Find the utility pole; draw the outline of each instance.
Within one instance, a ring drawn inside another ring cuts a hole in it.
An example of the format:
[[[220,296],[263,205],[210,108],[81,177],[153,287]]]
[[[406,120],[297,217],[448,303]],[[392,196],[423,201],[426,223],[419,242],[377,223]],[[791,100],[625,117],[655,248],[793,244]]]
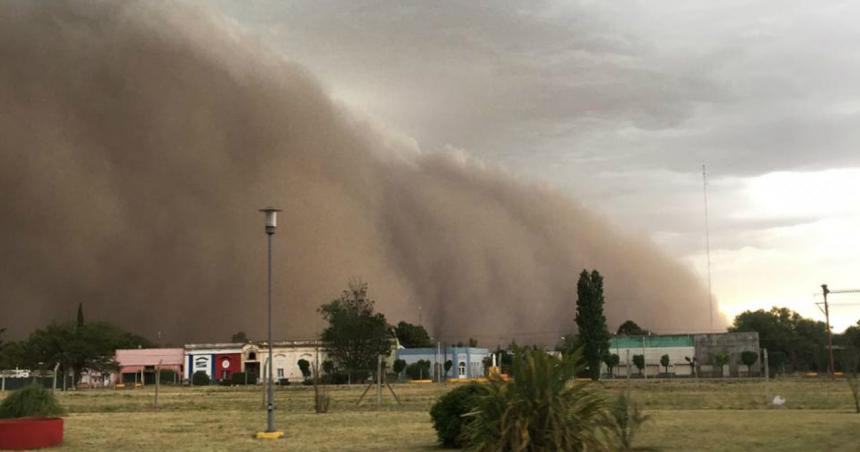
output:
[[[824,308],[826,320],[826,327],[828,338],[829,362],[829,375],[832,379],[834,372],[834,360],[832,344],[832,334],[829,317],[829,307],[828,298],[829,290],[827,284],[822,284],[821,286],[823,293],[824,304]]]
[[[829,361],[829,374],[832,379],[835,369],[834,364],[834,360],[832,338],[832,331],[829,318],[829,308],[828,295],[831,294],[860,293],[860,289],[836,290],[830,290],[827,284],[823,284],[821,285],[823,296],[823,303],[815,303],[825,305],[823,310],[826,320],[826,330],[828,337]]]

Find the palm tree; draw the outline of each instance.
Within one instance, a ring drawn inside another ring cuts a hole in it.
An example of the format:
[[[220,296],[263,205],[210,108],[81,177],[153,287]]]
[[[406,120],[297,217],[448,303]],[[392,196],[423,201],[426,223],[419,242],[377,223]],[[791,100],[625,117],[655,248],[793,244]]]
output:
[[[475,411],[466,415],[474,418],[466,427],[466,442],[472,451],[541,451],[546,450],[587,451],[607,451],[612,449],[606,444],[609,430],[608,402],[603,392],[589,381],[573,381],[580,367],[581,351],[559,358],[550,355],[543,351],[516,347],[512,368],[513,378],[509,383],[493,377],[485,386],[485,394],[479,397]]]

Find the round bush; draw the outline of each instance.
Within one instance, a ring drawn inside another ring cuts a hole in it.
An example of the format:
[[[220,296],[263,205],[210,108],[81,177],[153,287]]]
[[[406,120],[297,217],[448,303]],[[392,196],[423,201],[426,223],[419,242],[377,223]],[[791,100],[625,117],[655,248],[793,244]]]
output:
[[[210,384],[210,377],[203,371],[198,371],[193,374],[192,379],[192,384],[196,386],[205,386]]]
[[[461,438],[461,433],[470,419],[462,416],[472,411],[476,406],[480,396],[483,392],[483,387],[479,384],[471,383],[464,386],[458,387],[443,395],[432,407],[430,412],[434,428],[441,444],[446,447],[457,448],[465,446]]]
[[[20,389],[14,392],[0,403],[0,418],[41,417],[47,417],[61,415],[64,411],[57,401],[53,393],[39,385],[31,384]]]

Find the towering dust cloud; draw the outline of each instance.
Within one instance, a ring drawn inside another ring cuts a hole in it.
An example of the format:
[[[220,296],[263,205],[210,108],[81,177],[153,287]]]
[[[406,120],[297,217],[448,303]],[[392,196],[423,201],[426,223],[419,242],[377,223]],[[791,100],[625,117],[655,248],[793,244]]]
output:
[[[527,185],[463,158],[411,151],[333,104],[307,71],[267,51],[210,15],[194,8],[122,2],[64,4],[20,1],[0,5],[0,254],[0,324],[18,337],[52,319],[72,319],[76,305],[83,301],[88,317],[114,321],[146,336],[171,341],[226,340],[239,329],[259,338],[265,324],[265,242],[263,219],[256,209],[271,204],[285,209],[275,241],[275,334],[283,338],[312,337],[322,325],[315,308],[337,296],[351,277],[366,279],[379,308],[391,320],[417,320],[420,305],[425,323],[437,337],[455,340],[472,336],[487,344],[510,337],[552,343],[573,324],[577,274],[584,266],[604,272],[610,328],[628,317],[655,329],[706,329],[708,297],[690,274],[651,246],[613,231],[602,219],[557,192]]]

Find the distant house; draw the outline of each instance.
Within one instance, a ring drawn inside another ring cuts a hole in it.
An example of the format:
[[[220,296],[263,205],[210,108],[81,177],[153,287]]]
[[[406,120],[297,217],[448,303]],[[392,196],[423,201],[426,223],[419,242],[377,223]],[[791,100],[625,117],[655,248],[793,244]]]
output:
[[[405,361],[408,365],[423,360],[430,361],[432,370],[438,368],[444,373],[444,362],[451,360],[452,366],[444,377],[448,379],[461,378],[476,378],[485,376],[484,359],[489,356],[489,352],[486,348],[470,347],[445,347],[440,349],[434,348],[405,348],[396,350],[397,358]]]
[[[155,373],[158,365],[163,370],[172,370],[178,375],[182,375],[184,370],[184,348],[151,348],[149,349],[120,349],[115,351],[115,360],[118,366],[115,382],[120,383],[133,383],[137,382],[150,384],[155,382]]]
[[[242,366],[242,350],[244,343],[210,343],[208,344],[186,344],[184,352],[186,365],[184,379],[190,381],[195,373],[203,372],[213,381],[230,380],[232,373],[241,372]]]
[[[268,381],[268,365],[269,361],[268,344],[264,342],[241,343],[185,344],[186,368],[185,379],[189,381],[195,372],[204,372],[214,381],[230,380],[231,376],[238,372],[244,372],[250,376],[256,377],[253,383]],[[273,341],[273,376],[275,381],[287,380],[291,382],[301,382],[304,378],[298,365],[300,359],[306,359],[313,369],[318,354],[321,360],[325,360],[325,353],[318,341]]]

